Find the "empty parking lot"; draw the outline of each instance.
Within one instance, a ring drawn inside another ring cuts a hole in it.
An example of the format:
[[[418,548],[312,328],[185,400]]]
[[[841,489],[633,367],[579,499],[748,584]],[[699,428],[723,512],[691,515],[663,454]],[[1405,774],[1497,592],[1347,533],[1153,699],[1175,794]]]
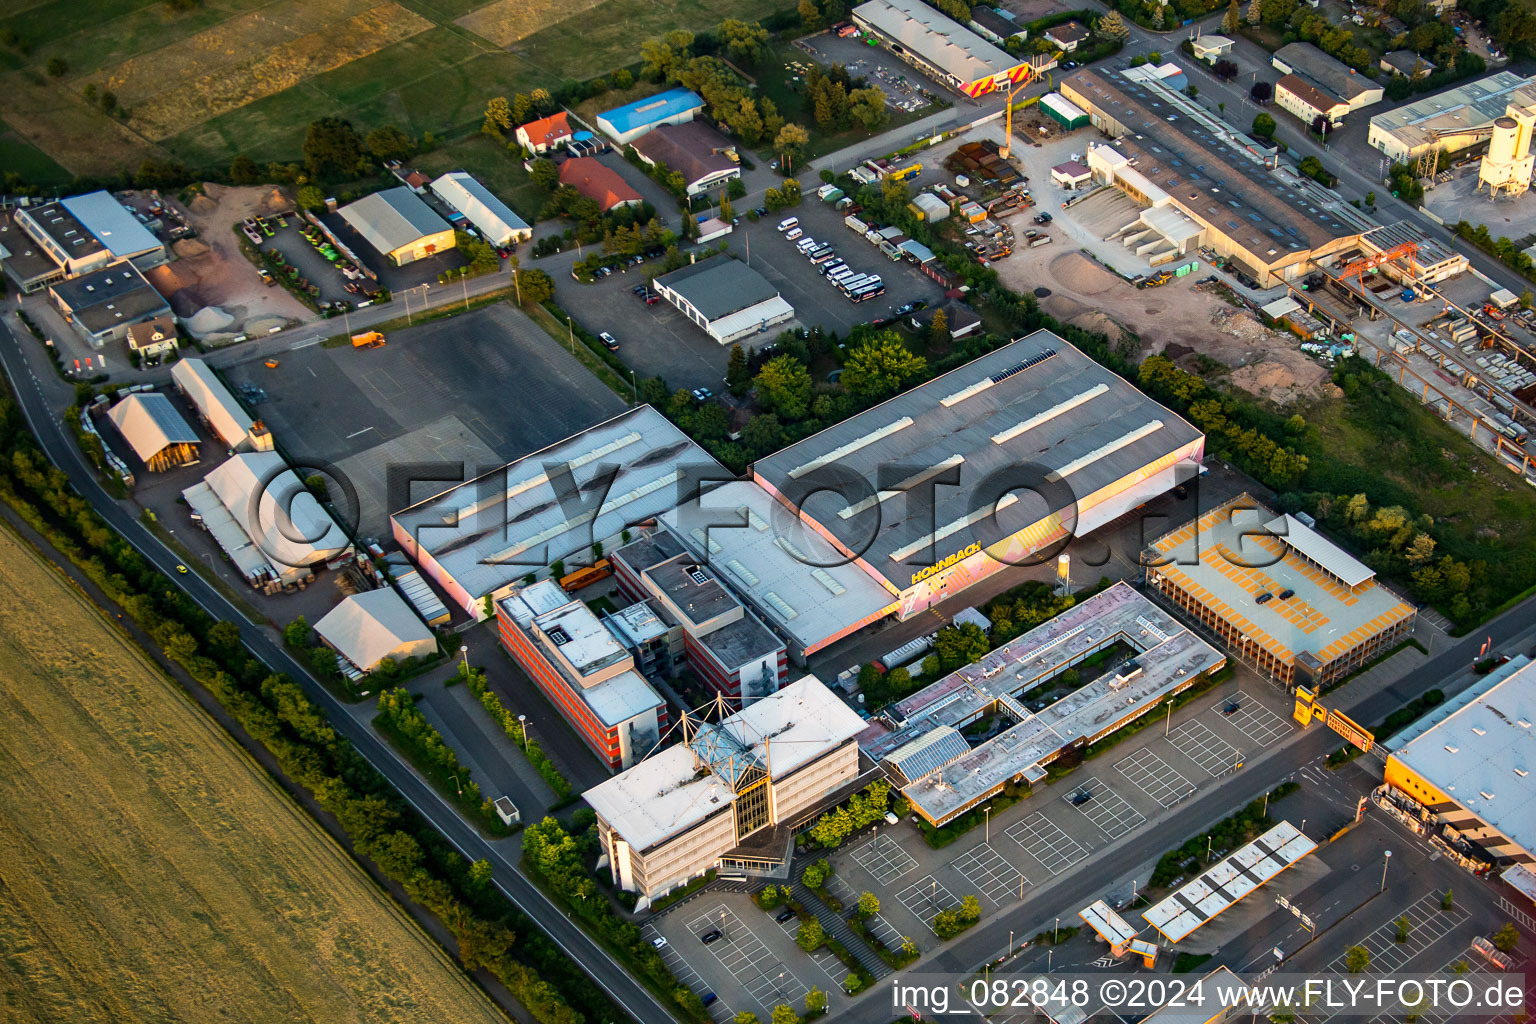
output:
[[[1174,729],[1169,736],[1170,740],[1177,749],[1213,777],[1218,776],[1234,769],[1239,759],[1239,753],[1237,749],[1222,739],[1200,721],[1192,720]]]
[[[1052,875],[1086,856],[1089,851],[1057,825],[1046,817],[1043,811],[1036,811],[1008,828],[1005,833],[1008,837],[1018,843]]]
[[[1105,783],[1092,777],[1079,782],[1076,790],[1063,798],[1102,830],[1111,839],[1118,838],[1146,821],[1145,816],[1130,805],[1124,798]],[[1089,795],[1086,801],[1081,800],[1082,793]]]
[[[1116,764],[1115,769],[1164,807],[1169,807],[1192,794],[1196,788],[1190,781],[1150,748],[1143,748]]]

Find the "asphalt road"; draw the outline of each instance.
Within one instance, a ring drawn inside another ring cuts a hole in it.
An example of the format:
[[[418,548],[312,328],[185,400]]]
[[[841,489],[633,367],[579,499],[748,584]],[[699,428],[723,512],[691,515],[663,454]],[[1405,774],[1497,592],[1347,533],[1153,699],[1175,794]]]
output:
[[[48,457],[67,474],[76,491],[90,501],[102,517],[171,580],[182,586],[204,611],[216,619],[236,623],[247,646],[264,664],[297,680],[311,700],[326,711],[332,725],[397,788],[404,798],[470,860],[488,859],[497,887],[521,910],[539,923],[566,955],[583,968],[615,1003],[646,1024],[664,1024],[672,1019],[668,1011],[620,965],[516,869],[516,844],[490,843],[467,823],[364,723],[353,718],[342,703],[316,682],[263,630],[248,622],[240,612],[196,573],[176,574],[179,559],[105,492],[73,442],[62,431],[44,390],[59,391],[57,376],[45,363],[42,368],[50,387],[35,375],[26,356],[40,347],[26,338],[30,348],[23,351],[8,324],[0,325],[0,359],[31,430]]]

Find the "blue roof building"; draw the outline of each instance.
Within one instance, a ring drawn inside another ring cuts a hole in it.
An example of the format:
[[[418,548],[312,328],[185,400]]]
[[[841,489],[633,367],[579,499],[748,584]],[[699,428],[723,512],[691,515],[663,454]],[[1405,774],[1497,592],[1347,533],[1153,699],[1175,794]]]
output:
[[[690,90],[678,88],[653,95],[599,114],[597,118],[598,126],[620,145],[626,145],[658,126],[679,124],[692,121],[695,113],[703,108],[704,102],[700,96]]]

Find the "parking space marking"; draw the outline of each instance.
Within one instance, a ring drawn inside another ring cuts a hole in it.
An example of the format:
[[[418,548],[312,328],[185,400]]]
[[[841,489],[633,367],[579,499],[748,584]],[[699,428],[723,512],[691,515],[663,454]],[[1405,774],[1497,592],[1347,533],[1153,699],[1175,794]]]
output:
[[[916,859],[904,851],[897,842],[888,835],[879,834],[853,851],[853,859],[874,877],[877,883],[883,885],[890,884],[918,866]]]
[[[1219,714],[1234,701],[1239,702],[1238,710],[1225,716],[1226,720],[1260,747],[1269,746],[1290,732],[1291,728],[1286,719],[1263,705],[1254,698],[1239,691],[1231,697],[1218,703],[1214,709]]]
[[[1467,914],[1459,909],[1441,910],[1441,893],[1431,892],[1408,906],[1400,915],[1380,926],[1356,944],[1364,946],[1370,954],[1369,974],[1385,974],[1399,971],[1417,955],[1467,919]],[[1396,941],[1399,918],[1408,918],[1409,928],[1407,939],[1400,943]],[[1346,971],[1347,953],[1339,956],[1329,966],[1328,970],[1342,973]]]
[[[690,964],[669,944],[658,949],[659,955],[677,978],[688,988],[701,996],[710,991],[710,987]],[[722,1024],[734,1018],[734,1012],[724,1000],[717,997],[716,1001],[707,1008],[712,1018],[717,1024]],[[646,924],[641,931],[647,941],[653,941],[661,934],[654,924]]]
[[[777,958],[765,943],[727,907],[720,904],[690,919],[688,927],[696,937],[718,928],[723,932],[722,937],[706,947],[761,1005],[768,1007],[777,1002],[796,1002],[810,987]]]
[[[1115,764],[1115,769],[1164,807],[1169,807],[1193,793],[1195,789],[1194,785],[1150,748],[1143,748]]]
[[[1118,838],[1146,821],[1145,816],[1134,808],[1107,784],[1090,777],[1063,798],[1097,826],[1103,830],[1110,839]],[[1090,799],[1080,804],[1073,803],[1077,796],[1084,792],[1090,794]]]
[[[825,945],[807,955],[821,968],[831,985],[840,986],[847,973],[847,969]],[[797,916],[787,921],[778,923],[780,928],[792,939],[797,937],[801,923]]]
[[[943,884],[930,874],[908,886],[896,895],[896,899],[916,917],[932,929],[932,920],[939,912],[960,907],[962,900],[951,893]]]
[[[1238,760],[1238,751],[1198,720],[1191,720],[1171,732],[1169,739],[1173,745],[1211,775],[1218,776],[1232,769]]]
[[[1028,878],[1010,864],[989,844],[985,843],[953,861],[952,866],[968,879],[980,893],[999,905],[1022,894],[1022,887],[1028,884]]]
[[[1053,875],[1086,856],[1089,851],[1046,817],[1043,811],[1037,811],[1005,830],[1005,835],[1019,844],[1032,856],[1044,866],[1049,874]]]

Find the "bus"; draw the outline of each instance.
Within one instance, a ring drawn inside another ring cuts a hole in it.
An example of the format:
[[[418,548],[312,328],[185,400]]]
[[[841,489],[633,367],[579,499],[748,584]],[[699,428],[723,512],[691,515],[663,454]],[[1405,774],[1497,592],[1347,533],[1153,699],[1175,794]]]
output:
[[[842,282],[852,277],[857,276],[857,272],[845,265],[835,269],[826,275],[829,281],[835,285],[839,285]]]
[[[838,282],[838,287],[846,294],[859,287],[869,282],[871,275],[863,274],[857,274]]]
[[[830,277],[836,272],[847,268],[846,262],[840,258],[836,258],[822,265],[820,269],[821,274],[826,277]]]
[[[829,248],[825,251],[811,254],[810,261],[813,265],[819,265],[833,260],[836,256],[835,252]]]
[[[849,295],[850,300],[857,303],[882,296],[885,292],[885,288],[883,284],[877,282],[872,284],[867,284]]]

